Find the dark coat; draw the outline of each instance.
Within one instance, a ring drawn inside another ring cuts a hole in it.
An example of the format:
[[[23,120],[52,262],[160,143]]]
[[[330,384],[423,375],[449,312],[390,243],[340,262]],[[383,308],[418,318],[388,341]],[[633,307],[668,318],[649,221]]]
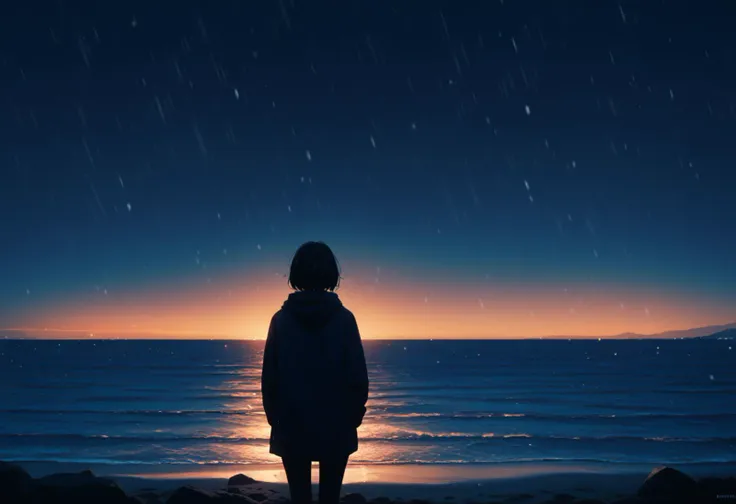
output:
[[[361,425],[366,409],[369,382],[361,339],[355,318],[351,312],[344,307],[335,293],[324,291],[303,291],[292,293],[271,321],[264,353],[262,377],[262,392],[264,409],[271,428],[270,452],[279,456],[297,456],[316,461],[326,458],[345,456],[355,452],[358,446],[357,427]]]

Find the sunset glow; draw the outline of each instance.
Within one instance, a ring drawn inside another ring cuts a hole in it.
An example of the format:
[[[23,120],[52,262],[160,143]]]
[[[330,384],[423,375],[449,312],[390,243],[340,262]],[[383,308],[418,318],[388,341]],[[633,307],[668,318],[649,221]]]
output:
[[[357,317],[363,337],[369,339],[515,338],[519,337],[568,336],[606,337],[628,332],[647,334],[734,321],[732,308],[678,291],[612,283],[600,285],[583,282],[496,282],[482,278],[476,281],[460,280],[419,281],[394,270],[373,272],[357,267],[358,275],[347,273],[338,291],[343,302]],[[121,292],[71,297],[30,312],[14,329],[39,337],[62,338],[191,338],[264,339],[271,316],[278,309],[290,291],[282,274],[252,274],[219,278],[204,286],[197,282],[178,282],[173,286],[162,283]]]

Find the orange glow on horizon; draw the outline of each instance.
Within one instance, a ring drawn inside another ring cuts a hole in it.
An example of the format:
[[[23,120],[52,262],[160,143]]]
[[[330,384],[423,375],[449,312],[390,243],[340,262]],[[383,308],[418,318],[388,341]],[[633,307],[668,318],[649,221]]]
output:
[[[361,272],[344,279],[338,292],[342,301],[355,314],[364,339],[510,338],[552,336],[580,336],[599,337],[631,332],[645,334],[734,322],[734,309],[715,305],[695,294],[691,300],[680,294],[635,286],[576,284],[564,285],[519,283],[513,284],[418,282],[392,275]],[[290,291],[282,275],[253,274],[219,280],[205,286],[178,282],[175,289],[162,285],[152,288],[93,297],[79,297],[39,311],[16,325],[17,329],[45,337],[205,338],[264,339],[272,315],[281,305]]]

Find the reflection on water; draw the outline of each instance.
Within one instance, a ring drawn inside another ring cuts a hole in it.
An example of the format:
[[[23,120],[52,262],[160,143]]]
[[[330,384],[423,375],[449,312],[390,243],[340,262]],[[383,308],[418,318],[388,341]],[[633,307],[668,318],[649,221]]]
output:
[[[242,444],[212,444],[209,448],[213,450],[219,461],[230,463],[257,463],[280,462],[280,458],[269,453],[268,441],[270,434],[270,427],[267,423],[263,409],[261,396],[257,391],[260,384],[260,368],[262,364],[263,352],[259,351],[253,355],[252,361],[242,368],[233,370],[234,376],[223,381],[218,389],[237,393],[243,390],[256,391],[241,395],[238,400],[224,405],[231,411],[247,411],[248,415],[223,415],[212,428],[210,435],[216,438],[240,439],[246,441]],[[364,422],[359,429],[359,435],[362,440],[373,440],[369,443],[360,443],[359,450],[350,459],[355,462],[392,462],[398,460],[402,447],[390,441],[402,438],[408,435],[423,436],[426,432],[393,424],[384,417],[375,415],[376,407],[380,410],[405,406],[404,402],[393,399],[372,398],[368,405],[368,412]],[[389,389],[394,382],[392,374],[383,368],[370,369],[370,379],[373,388]],[[278,481],[284,473],[267,471],[269,480]],[[358,470],[357,478],[368,469],[355,470],[351,474]],[[422,450],[419,446],[413,448],[416,454]]]
[[[719,463],[736,461],[736,402],[731,400],[736,386],[736,368],[728,341],[459,341],[365,342],[371,386],[367,417],[359,431],[360,447],[350,460],[354,464],[465,464],[556,463],[653,464]],[[173,341],[0,341],[0,379],[0,460],[110,465],[122,473],[134,465],[158,473],[170,470],[214,470],[229,465],[272,470],[281,460],[268,453],[269,428],[261,405],[260,378],[263,342]]]

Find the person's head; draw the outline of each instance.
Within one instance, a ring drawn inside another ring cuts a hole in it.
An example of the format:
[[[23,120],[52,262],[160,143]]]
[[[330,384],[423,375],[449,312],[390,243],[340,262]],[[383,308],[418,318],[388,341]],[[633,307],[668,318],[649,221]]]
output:
[[[300,291],[318,291],[322,290],[333,291],[339,286],[340,274],[338,263],[332,251],[325,243],[311,241],[305,243],[299,247],[292,260],[289,274],[288,283],[293,289]]]

